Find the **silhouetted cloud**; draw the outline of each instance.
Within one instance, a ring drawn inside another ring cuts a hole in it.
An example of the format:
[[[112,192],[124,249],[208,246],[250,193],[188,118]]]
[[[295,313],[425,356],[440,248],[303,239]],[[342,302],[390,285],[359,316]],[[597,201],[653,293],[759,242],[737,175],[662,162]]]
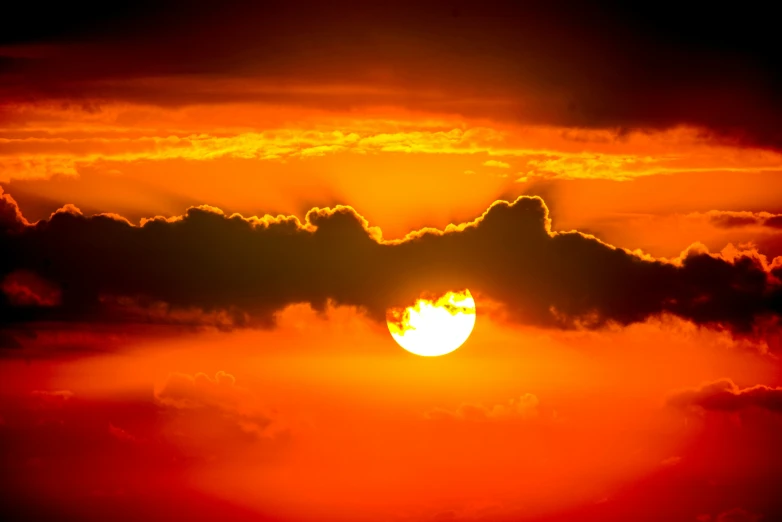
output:
[[[2,188],[0,186],[0,230],[7,231],[19,230],[28,224],[22,215],[15,200],[9,195],[4,193]]]
[[[715,211],[709,211],[706,215],[710,223],[719,228],[736,228],[748,226],[763,226],[771,228],[782,228],[782,215],[773,214],[766,212],[757,212]]]
[[[600,327],[608,323],[629,324],[660,313],[671,313],[697,323],[749,334],[759,323],[775,325],[782,311],[781,264],[767,264],[762,257],[749,253],[728,259],[693,247],[676,263],[656,260],[625,251],[578,232],[551,232],[547,206],[538,197],[521,197],[512,203],[498,201],[473,222],[449,226],[445,231],[426,229],[409,234],[404,240],[386,241],[351,206],[310,210],[303,223],[293,216],[245,218],[205,206],[189,209],[183,217],[153,218],[136,227],[117,215],[84,216],[72,205],[33,225],[10,224],[0,235],[0,248],[7,253],[0,261],[0,280],[19,273],[32,274],[57,300],[21,302],[8,292],[0,294],[0,307],[5,327],[39,321],[80,321],[191,324],[210,324],[225,328],[272,325],[275,312],[293,303],[310,303],[319,310],[329,303],[362,307],[376,320],[384,320],[387,308],[411,304],[423,293],[438,294],[465,288],[499,302],[510,321],[549,327]]]

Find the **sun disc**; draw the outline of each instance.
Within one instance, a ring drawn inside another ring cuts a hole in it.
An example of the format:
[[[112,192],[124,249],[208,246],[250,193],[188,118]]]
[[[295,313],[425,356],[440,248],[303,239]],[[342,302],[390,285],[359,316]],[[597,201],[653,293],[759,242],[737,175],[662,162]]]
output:
[[[390,333],[396,342],[407,351],[422,356],[441,356],[452,352],[461,346],[469,337],[474,327],[476,318],[476,309],[474,300],[468,289],[458,292],[448,292],[437,300],[420,299],[413,305],[401,310],[391,310],[387,322]]]

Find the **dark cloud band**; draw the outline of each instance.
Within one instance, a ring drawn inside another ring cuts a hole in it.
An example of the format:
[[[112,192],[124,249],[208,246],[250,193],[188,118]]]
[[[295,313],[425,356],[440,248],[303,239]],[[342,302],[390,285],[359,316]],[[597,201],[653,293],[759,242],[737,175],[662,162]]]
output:
[[[90,4],[56,8],[43,19],[29,5],[14,6],[7,17],[15,22],[0,38],[0,66],[0,105],[47,101],[68,103],[92,113],[111,101],[170,106],[240,102],[263,102],[343,109],[365,106],[401,105],[412,108],[561,126],[630,129],[659,129],[688,124],[740,143],[781,148],[779,125],[782,103],[778,94],[782,73],[775,17],[759,7],[724,10],[671,10],[658,5],[562,2],[433,2],[410,4],[324,2],[192,2],[167,1],[122,3],[99,9]],[[216,78],[251,82],[235,90],[212,80]],[[287,86],[307,86],[301,93]]]
[[[184,216],[171,219],[155,218],[136,227],[116,215],[85,216],[71,206],[34,225],[25,223],[7,194],[2,201],[3,230],[0,234],[0,277],[11,290],[0,295],[4,327],[44,321],[177,322],[175,310],[196,309],[205,314],[223,313],[225,327],[272,325],[275,312],[293,303],[310,303],[319,310],[329,302],[360,307],[381,321],[389,307],[407,305],[423,293],[440,294],[463,287],[502,304],[511,321],[548,327],[599,327],[609,323],[630,324],[664,312],[702,324],[748,334],[760,324],[777,324],[782,310],[781,266],[765,265],[761,257],[748,255],[729,260],[693,248],[678,264],[641,257],[578,232],[551,232],[547,207],[539,197],[522,197],[513,202],[497,202],[475,221],[441,230],[427,229],[410,234],[402,241],[384,241],[352,207],[311,210],[303,223],[294,217],[244,218],[238,215],[228,216],[211,207],[190,208]]]

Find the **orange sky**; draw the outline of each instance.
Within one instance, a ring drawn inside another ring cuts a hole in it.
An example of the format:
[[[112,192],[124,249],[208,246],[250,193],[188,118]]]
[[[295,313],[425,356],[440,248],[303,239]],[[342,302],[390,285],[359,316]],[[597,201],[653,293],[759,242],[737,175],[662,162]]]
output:
[[[23,5],[13,9],[16,28],[0,39],[0,425],[3,501],[13,519],[104,520],[446,521],[773,521],[782,515],[776,492],[781,482],[782,389],[780,319],[782,315],[782,104],[771,27],[751,14],[705,13],[711,24],[667,11],[641,8],[439,3],[413,8],[264,2],[256,6],[171,3],[50,11],[54,24]],[[417,357],[394,343],[383,318],[387,308],[469,286],[478,308],[475,330],[462,348],[442,357]]]

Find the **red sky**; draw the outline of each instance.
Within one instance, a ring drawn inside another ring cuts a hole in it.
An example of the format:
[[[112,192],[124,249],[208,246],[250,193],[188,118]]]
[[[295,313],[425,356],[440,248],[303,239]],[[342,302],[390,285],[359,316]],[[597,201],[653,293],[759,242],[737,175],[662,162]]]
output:
[[[333,3],[145,3],[10,8],[0,43],[0,435],[2,505],[12,519],[99,520],[452,521],[647,521],[732,522],[782,519],[777,492],[782,481],[782,373],[779,361],[782,306],[782,112],[780,59],[771,13],[743,8],[648,6],[433,2],[422,6]],[[411,355],[394,342],[385,323],[386,312],[422,297],[468,288],[476,299],[477,325],[468,341],[452,354],[431,358]]]

